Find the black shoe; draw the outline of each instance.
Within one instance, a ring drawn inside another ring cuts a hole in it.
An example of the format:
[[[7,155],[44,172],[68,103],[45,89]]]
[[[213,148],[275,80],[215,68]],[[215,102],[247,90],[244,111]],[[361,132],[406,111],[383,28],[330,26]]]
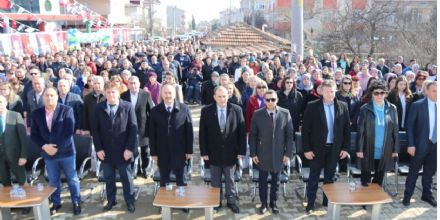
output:
[[[21,210],[23,215],[29,214],[31,210],[31,208],[22,208]]]
[[[306,209],[306,213],[308,214],[312,214],[314,207],[312,206],[307,205]]]
[[[362,205],[362,209],[367,210],[367,209],[366,205]]]
[[[432,197],[423,197],[422,195],[421,200],[426,202],[433,206],[434,207],[436,207],[437,204],[435,199],[431,196]]]
[[[55,205],[55,203],[52,207],[51,209],[50,207],[50,211],[52,215],[53,214],[57,212],[62,206],[61,204],[59,205]]]
[[[215,212],[219,212],[222,207],[222,203],[220,201],[219,206],[215,207],[214,210]]]
[[[270,205],[271,209],[272,209],[272,213],[275,214],[279,214],[279,210],[276,203],[274,203]]]
[[[188,208],[185,208],[181,209],[184,213],[189,213],[189,209]]]
[[[78,215],[81,214],[81,207],[79,203],[74,203],[73,206],[73,213],[74,215]]]
[[[402,204],[407,207],[410,205],[410,198],[404,197],[402,201]]]
[[[368,187],[368,183],[362,183],[360,184],[364,187]]]
[[[236,214],[240,213],[240,211],[239,207],[235,204],[231,204],[227,203],[227,207],[230,209],[231,209],[232,212]]]
[[[259,210],[260,212],[260,214],[265,214],[266,211],[267,213],[267,207],[268,209],[267,204],[262,204]]]
[[[115,201],[113,202],[108,202],[104,207],[104,211],[110,211],[113,207],[114,206],[117,204]]]
[[[135,212],[135,208],[134,203],[128,203],[127,206],[127,208],[130,213],[134,213]]]

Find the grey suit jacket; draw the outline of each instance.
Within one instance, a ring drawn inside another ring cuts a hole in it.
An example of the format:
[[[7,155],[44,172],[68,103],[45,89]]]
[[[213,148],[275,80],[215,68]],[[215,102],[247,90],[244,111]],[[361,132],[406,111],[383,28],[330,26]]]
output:
[[[26,141],[27,135],[26,130],[22,116],[18,113],[13,111],[8,110],[6,114],[6,124],[4,132],[4,148],[5,152],[0,153],[5,153],[8,159],[14,161],[14,160],[18,161],[18,158],[27,158]]]
[[[33,90],[32,90],[27,93],[27,106],[25,106],[25,109],[27,113],[26,118],[27,126],[29,127],[31,126],[30,122],[31,123],[32,112],[37,109],[44,106],[43,95],[41,95],[39,100],[37,100],[35,91]]]
[[[258,156],[259,162],[257,166],[260,170],[267,171],[280,171],[283,167],[283,156],[291,157],[294,143],[293,138],[294,133],[292,120],[288,110],[278,106],[276,118],[275,129],[273,128],[270,116],[268,113],[266,108],[261,108],[254,113],[251,121],[251,125],[249,139],[250,153],[251,157]]]

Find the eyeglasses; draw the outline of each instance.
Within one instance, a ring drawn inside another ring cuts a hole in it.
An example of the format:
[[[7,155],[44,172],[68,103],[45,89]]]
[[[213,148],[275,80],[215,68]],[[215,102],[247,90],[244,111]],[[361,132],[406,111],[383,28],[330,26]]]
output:
[[[266,98],[265,101],[268,102],[275,102],[278,100],[275,98]]]
[[[344,85],[351,85],[352,82],[343,82]]]
[[[267,89],[267,87],[263,86],[257,86],[257,89]]]
[[[379,92],[377,91],[372,93],[374,94],[372,95],[377,96],[382,95],[382,96],[388,93],[384,91]]]
[[[293,84],[293,81],[286,81],[285,84]]]
[[[39,73],[33,72],[28,73],[31,75],[37,75]]]

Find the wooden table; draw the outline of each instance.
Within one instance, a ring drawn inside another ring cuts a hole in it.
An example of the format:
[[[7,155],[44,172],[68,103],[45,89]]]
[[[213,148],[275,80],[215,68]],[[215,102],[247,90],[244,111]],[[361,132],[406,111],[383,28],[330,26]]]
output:
[[[220,201],[220,188],[212,188],[208,186],[199,186],[189,185],[185,187],[185,192],[184,196],[176,196],[176,191],[177,187],[175,185],[171,191],[166,191],[165,187],[161,187],[158,192],[153,202],[153,206],[160,206],[162,209],[162,218],[167,220],[172,219],[171,208],[185,208],[189,209],[198,208],[205,208],[205,219],[209,220],[213,220],[213,208],[219,205]]]
[[[55,188],[49,186],[45,186],[43,191],[38,191],[36,186],[23,186],[26,192],[26,198],[11,198],[10,193],[11,187],[4,187],[0,188],[0,220],[7,220],[12,219],[10,212],[10,208],[21,208],[32,207],[34,213],[35,219],[40,220],[46,220],[51,218],[48,198],[54,191],[55,193]]]
[[[368,187],[359,186],[352,192],[350,192],[348,183],[344,183],[340,183],[326,184],[322,186],[323,191],[328,198],[329,203],[327,216],[332,219],[340,219],[340,209],[341,205],[373,205],[371,219],[375,220],[379,220],[380,215],[380,211],[382,204],[393,202],[391,198],[378,184],[369,184]]]

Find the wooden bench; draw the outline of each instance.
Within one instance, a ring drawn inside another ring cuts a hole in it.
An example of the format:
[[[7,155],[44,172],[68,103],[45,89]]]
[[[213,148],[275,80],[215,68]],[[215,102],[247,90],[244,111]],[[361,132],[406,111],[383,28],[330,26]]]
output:
[[[220,201],[220,188],[212,188],[208,186],[199,186],[189,185],[185,187],[185,191],[184,196],[176,196],[176,191],[177,187],[174,186],[172,190],[168,191],[163,187],[160,188],[157,193],[153,202],[153,206],[158,206],[162,208],[162,218],[167,220],[172,219],[171,208],[187,208],[185,209],[204,208],[205,210],[205,219],[209,220],[213,220],[213,208],[219,205]]]
[[[0,208],[1,212],[0,217],[1,220],[7,220],[12,219],[10,212],[10,208],[21,208],[32,207],[34,214],[36,220],[44,220],[51,219],[48,197],[54,192],[55,192],[55,188],[48,186],[44,187],[43,191],[38,191],[36,186],[22,186],[26,192],[26,198],[11,198],[10,193],[11,187],[6,187],[0,188]]]
[[[327,216],[331,219],[340,219],[340,209],[341,205],[373,205],[371,219],[375,220],[379,220],[380,216],[380,211],[382,204],[393,202],[392,201],[391,197],[386,193],[382,187],[377,184],[369,184],[368,187],[358,186],[354,191],[350,192],[348,183],[341,183],[326,184],[321,187],[327,197],[329,203]]]

